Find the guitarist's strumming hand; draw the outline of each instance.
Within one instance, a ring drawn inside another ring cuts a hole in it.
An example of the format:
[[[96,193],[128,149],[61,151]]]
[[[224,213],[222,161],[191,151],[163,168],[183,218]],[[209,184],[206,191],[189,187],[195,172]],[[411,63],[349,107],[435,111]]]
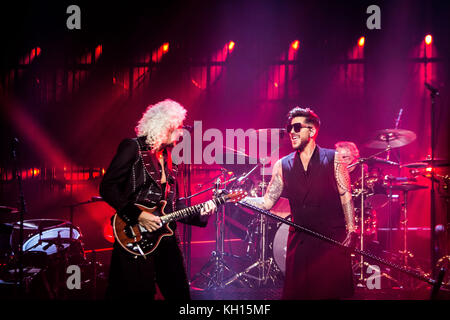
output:
[[[204,216],[205,215],[209,215],[213,213],[217,208],[216,204],[211,200],[210,200],[206,202],[200,212],[200,215]]]
[[[139,223],[143,226],[149,231],[152,232],[162,227],[162,223],[160,217],[157,216],[151,213],[144,211],[142,211],[138,218]]]

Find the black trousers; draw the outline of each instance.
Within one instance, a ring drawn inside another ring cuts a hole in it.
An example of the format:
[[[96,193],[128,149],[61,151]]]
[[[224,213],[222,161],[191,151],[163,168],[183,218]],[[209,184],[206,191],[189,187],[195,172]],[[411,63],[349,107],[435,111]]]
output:
[[[170,237],[164,237],[155,251],[144,258],[140,257],[135,258],[133,255],[127,252],[116,242],[112,253],[110,269],[106,294],[106,299],[138,299],[153,300],[156,291],[155,286],[156,282],[162,294],[166,300],[190,300],[190,291],[184,264],[184,258],[174,235]]]

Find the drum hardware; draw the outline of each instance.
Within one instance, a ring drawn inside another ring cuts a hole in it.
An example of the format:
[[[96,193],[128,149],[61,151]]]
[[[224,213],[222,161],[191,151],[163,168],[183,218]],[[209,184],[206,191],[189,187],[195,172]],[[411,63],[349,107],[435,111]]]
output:
[[[407,242],[408,236],[408,200],[408,191],[414,191],[428,188],[428,187],[416,184],[408,183],[404,183],[396,185],[392,185],[389,187],[393,190],[398,190],[403,191],[403,201],[402,206],[403,210],[403,216],[400,222],[403,232],[403,248],[399,252],[403,259],[403,265],[406,269],[409,265],[409,260],[415,258],[411,251],[409,251]],[[409,282],[409,287],[412,288],[412,282]]]
[[[439,248],[437,248],[437,239],[435,231],[436,223],[436,214],[435,195],[435,191],[434,170],[431,170],[431,178],[430,201],[430,224],[431,228],[430,235],[431,242],[430,240],[431,264],[432,276],[436,276],[435,271],[435,267],[437,263],[437,259]],[[435,110],[436,98],[439,94],[438,90],[426,82],[425,81],[424,85],[430,92],[431,105],[430,106],[430,130],[431,128],[430,140],[431,154],[428,162],[432,168],[436,167],[436,162],[435,154],[436,142],[435,135],[436,137],[435,128]]]

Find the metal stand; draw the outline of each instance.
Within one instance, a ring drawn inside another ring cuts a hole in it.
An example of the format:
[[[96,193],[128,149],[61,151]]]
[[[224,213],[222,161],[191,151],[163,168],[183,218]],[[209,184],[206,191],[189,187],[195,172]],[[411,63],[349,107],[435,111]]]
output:
[[[224,272],[227,271],[236,274],[225,261],[224,258],[225,255],[232,256],[229,254],[224,252],[225,222],[225,206],[222,206],[220,209],[216,210],[216,217],[215,221],[216,233],[215,238],[216,245],[215,250],[211,254],[211,258],[191,280],[190,285],[192,287],[199,290],[222,289],[229,284],[224,281]],[[222,192],[220,188],[221,182],[220,178],[217,178],[214,192],[216,197],[220,196]],[[195,287],[195,283],[200,277],[204,277],[206,282],[205,288]],[[207,271],[210,266],[214,266],[211,271]]]
[[[364,225],[365,219],[364,221],[365,215],[365,198],[366,194],[365,187],[365,171],[364,164],[371,159],[382,153],[387,152],[391,150],[391,146],[389,144],[389,137],[387,141],[387,148],[367,158],[361,158],[353,164],[346,167],[349,169],[357,165],[361,165],[361,187],[360,194],[361,198],[360,217],[359,216],[360,222],[360,250],[364,252],[364,232],[365,230]],[[360,255],[359,267],[360,271],[360,276],[358,280],[359,281],[358,286],[364,286],[366,282],[364,278],[364,270],[365,264],[363,255]]]
[[[431,247],[431,272],[433,277],[437,276],[435,267],[438,259],[438,251],[439,251],[435,229],[436,227],[436,218],[435,195],[435,179],[434,174],[435,144],[435,130],[434,126],[435,122],[435,98],[439,94],[438,90],[434,88],[427,83],[424,84],[430,92],[431,104],[430,112],[431,132],[430,142],[431,146],[431,160],[430,164],[432,168],[431,175],[430,205],[430,227],[431,233],[430,237]]]
[[[15,137],[12,142],[12,155],[14,166],[14,175],[18,182],[19,196],[20,213],[19,220],[19,236],[18,263],[18,269],[19,273],[18,277],[19,291],[18,293],[21,297],[24,293],[24,277],[23,254],[24,231],[23,227],[24,217],[26,213],[26,206],[23,189],[22,178],[21,171],[18,164],[17,153],[17,145],[20,141]]]

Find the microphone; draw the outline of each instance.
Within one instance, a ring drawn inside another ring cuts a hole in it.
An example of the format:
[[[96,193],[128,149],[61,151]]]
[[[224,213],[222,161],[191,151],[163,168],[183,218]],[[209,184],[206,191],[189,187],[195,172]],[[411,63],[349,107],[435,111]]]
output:
[[[241,183],[248,178],[248,176],[260,166],[259,162],[255,167],[251,169],[248,173],[243,176],[242,176],[237,179],[237,183],[239,184]]]
[[[439,95],[439,93],[438,89],[434,88],[433,86],[426,82],[424,82],[425,86],[431,93],[435,95]]]
[[[92,198],[91,196],[91,201],[93,202],[104,201],[102,197],[98,196],[93,196]]]

